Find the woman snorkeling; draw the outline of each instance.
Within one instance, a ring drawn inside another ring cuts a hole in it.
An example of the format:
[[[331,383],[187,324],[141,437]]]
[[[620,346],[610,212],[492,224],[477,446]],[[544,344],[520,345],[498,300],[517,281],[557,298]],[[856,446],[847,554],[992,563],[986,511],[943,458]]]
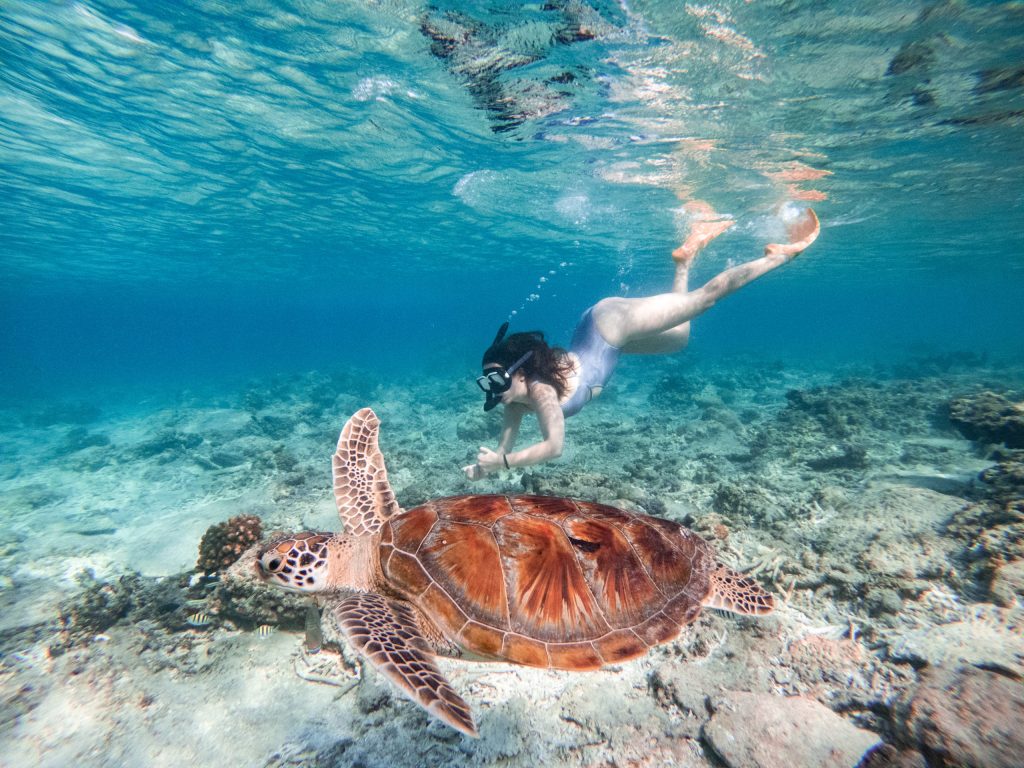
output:
[[[561,456],[564,443],[564,420],[600,394],[622,354],[672,353],[683,349],[689,341],[690,321],[708,310],[720,299],[793,259],[815,241],[821,228],[813,210],[806,208],[787,223],[788,243],[766,245],[763,257],[725,270],[694,291],[688,289],[688,271],[694,259],[705,246],[735,223],[718,218],[708,204],[696,201],[687,208],[698,215],[685,242],[671,254],[675,262],[675,275],[671,292],[640,298],[606,297],[583,313],[568,350],[548,345],[542,332],[515,333],[506,337],[508,322],[503,324],[482,358],[483,373],[476,381],[485,394],[485,412],[504,404],[503,426],[497,450],[480,446],[477,462],[462,469],[474,481],[501,469],[533,465]],[[543,440],[512,453],[523,417],[532,411],[537,417]]]

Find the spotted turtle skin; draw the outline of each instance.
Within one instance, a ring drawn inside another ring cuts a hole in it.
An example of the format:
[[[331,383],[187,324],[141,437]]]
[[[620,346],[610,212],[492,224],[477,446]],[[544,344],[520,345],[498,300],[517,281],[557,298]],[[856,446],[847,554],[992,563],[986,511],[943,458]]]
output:
[[[698,616],[711,588],[710,574],[717,567],[711,547],[699,536],[675,523],[591,502],[539,496],[469,495],[435,500],[388,519],[381,527],[380,562],[387,585],[420,608],[444,636],[466,651],[483,658],[568,670],[590,670],[640,656],[652,647],[672,639]]]

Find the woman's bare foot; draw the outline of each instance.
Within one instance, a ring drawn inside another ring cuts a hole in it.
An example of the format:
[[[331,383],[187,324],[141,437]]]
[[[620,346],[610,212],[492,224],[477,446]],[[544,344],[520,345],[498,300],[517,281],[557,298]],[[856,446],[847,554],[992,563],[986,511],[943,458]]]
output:
[[[799,216],[787,223],[787,231],[790,242],[782,244],[775,243],[765,246],[765,255],[784,255],[788,260],[793,258],[811,245],[820,233],[820,222],[812,209],[806,208]]]
[[[695,200],[686,204],[685,210],[694,217],[689,233],[685,242],[671,253],[675,261],[689,264],[700,250],[728,229],[734,225],[734,221],[727,219],[721,219],[709,204],[700,200]]]

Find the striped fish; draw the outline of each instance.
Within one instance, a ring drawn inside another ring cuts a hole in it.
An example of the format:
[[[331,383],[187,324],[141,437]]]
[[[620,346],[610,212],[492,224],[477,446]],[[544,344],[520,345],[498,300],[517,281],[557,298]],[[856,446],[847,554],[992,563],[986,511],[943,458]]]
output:
[[[275,626],[263,624],[265,625],[259,625],[256,629],[256,635],[260,638],[266,638],[273,634],[276,630]]]
[[[209,626],[212,621],[211,617],[207,614],[203,612],[196,612],[188,617],[186,621],[191,627],[201,628]]]

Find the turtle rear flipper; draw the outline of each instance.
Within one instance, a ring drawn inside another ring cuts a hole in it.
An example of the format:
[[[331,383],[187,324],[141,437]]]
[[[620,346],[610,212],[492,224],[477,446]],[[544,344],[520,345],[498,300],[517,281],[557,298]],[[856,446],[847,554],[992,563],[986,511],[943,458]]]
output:
[[[344,634],[354,649],[366,658],[405,694],[435,717],[462,732],[474,737],[478,736],[469,706],[456,692],[435,665],[430,647],[418,628],[414,609],[410,604],[373,593],[358,593],[341,600],[335,608],[335,615]]]
[[[710,591],[704,602],[705,607],[715,608],[746,615],[764,615],[774,611],[774,597],[752,579],[721,564],[710,573]]]

